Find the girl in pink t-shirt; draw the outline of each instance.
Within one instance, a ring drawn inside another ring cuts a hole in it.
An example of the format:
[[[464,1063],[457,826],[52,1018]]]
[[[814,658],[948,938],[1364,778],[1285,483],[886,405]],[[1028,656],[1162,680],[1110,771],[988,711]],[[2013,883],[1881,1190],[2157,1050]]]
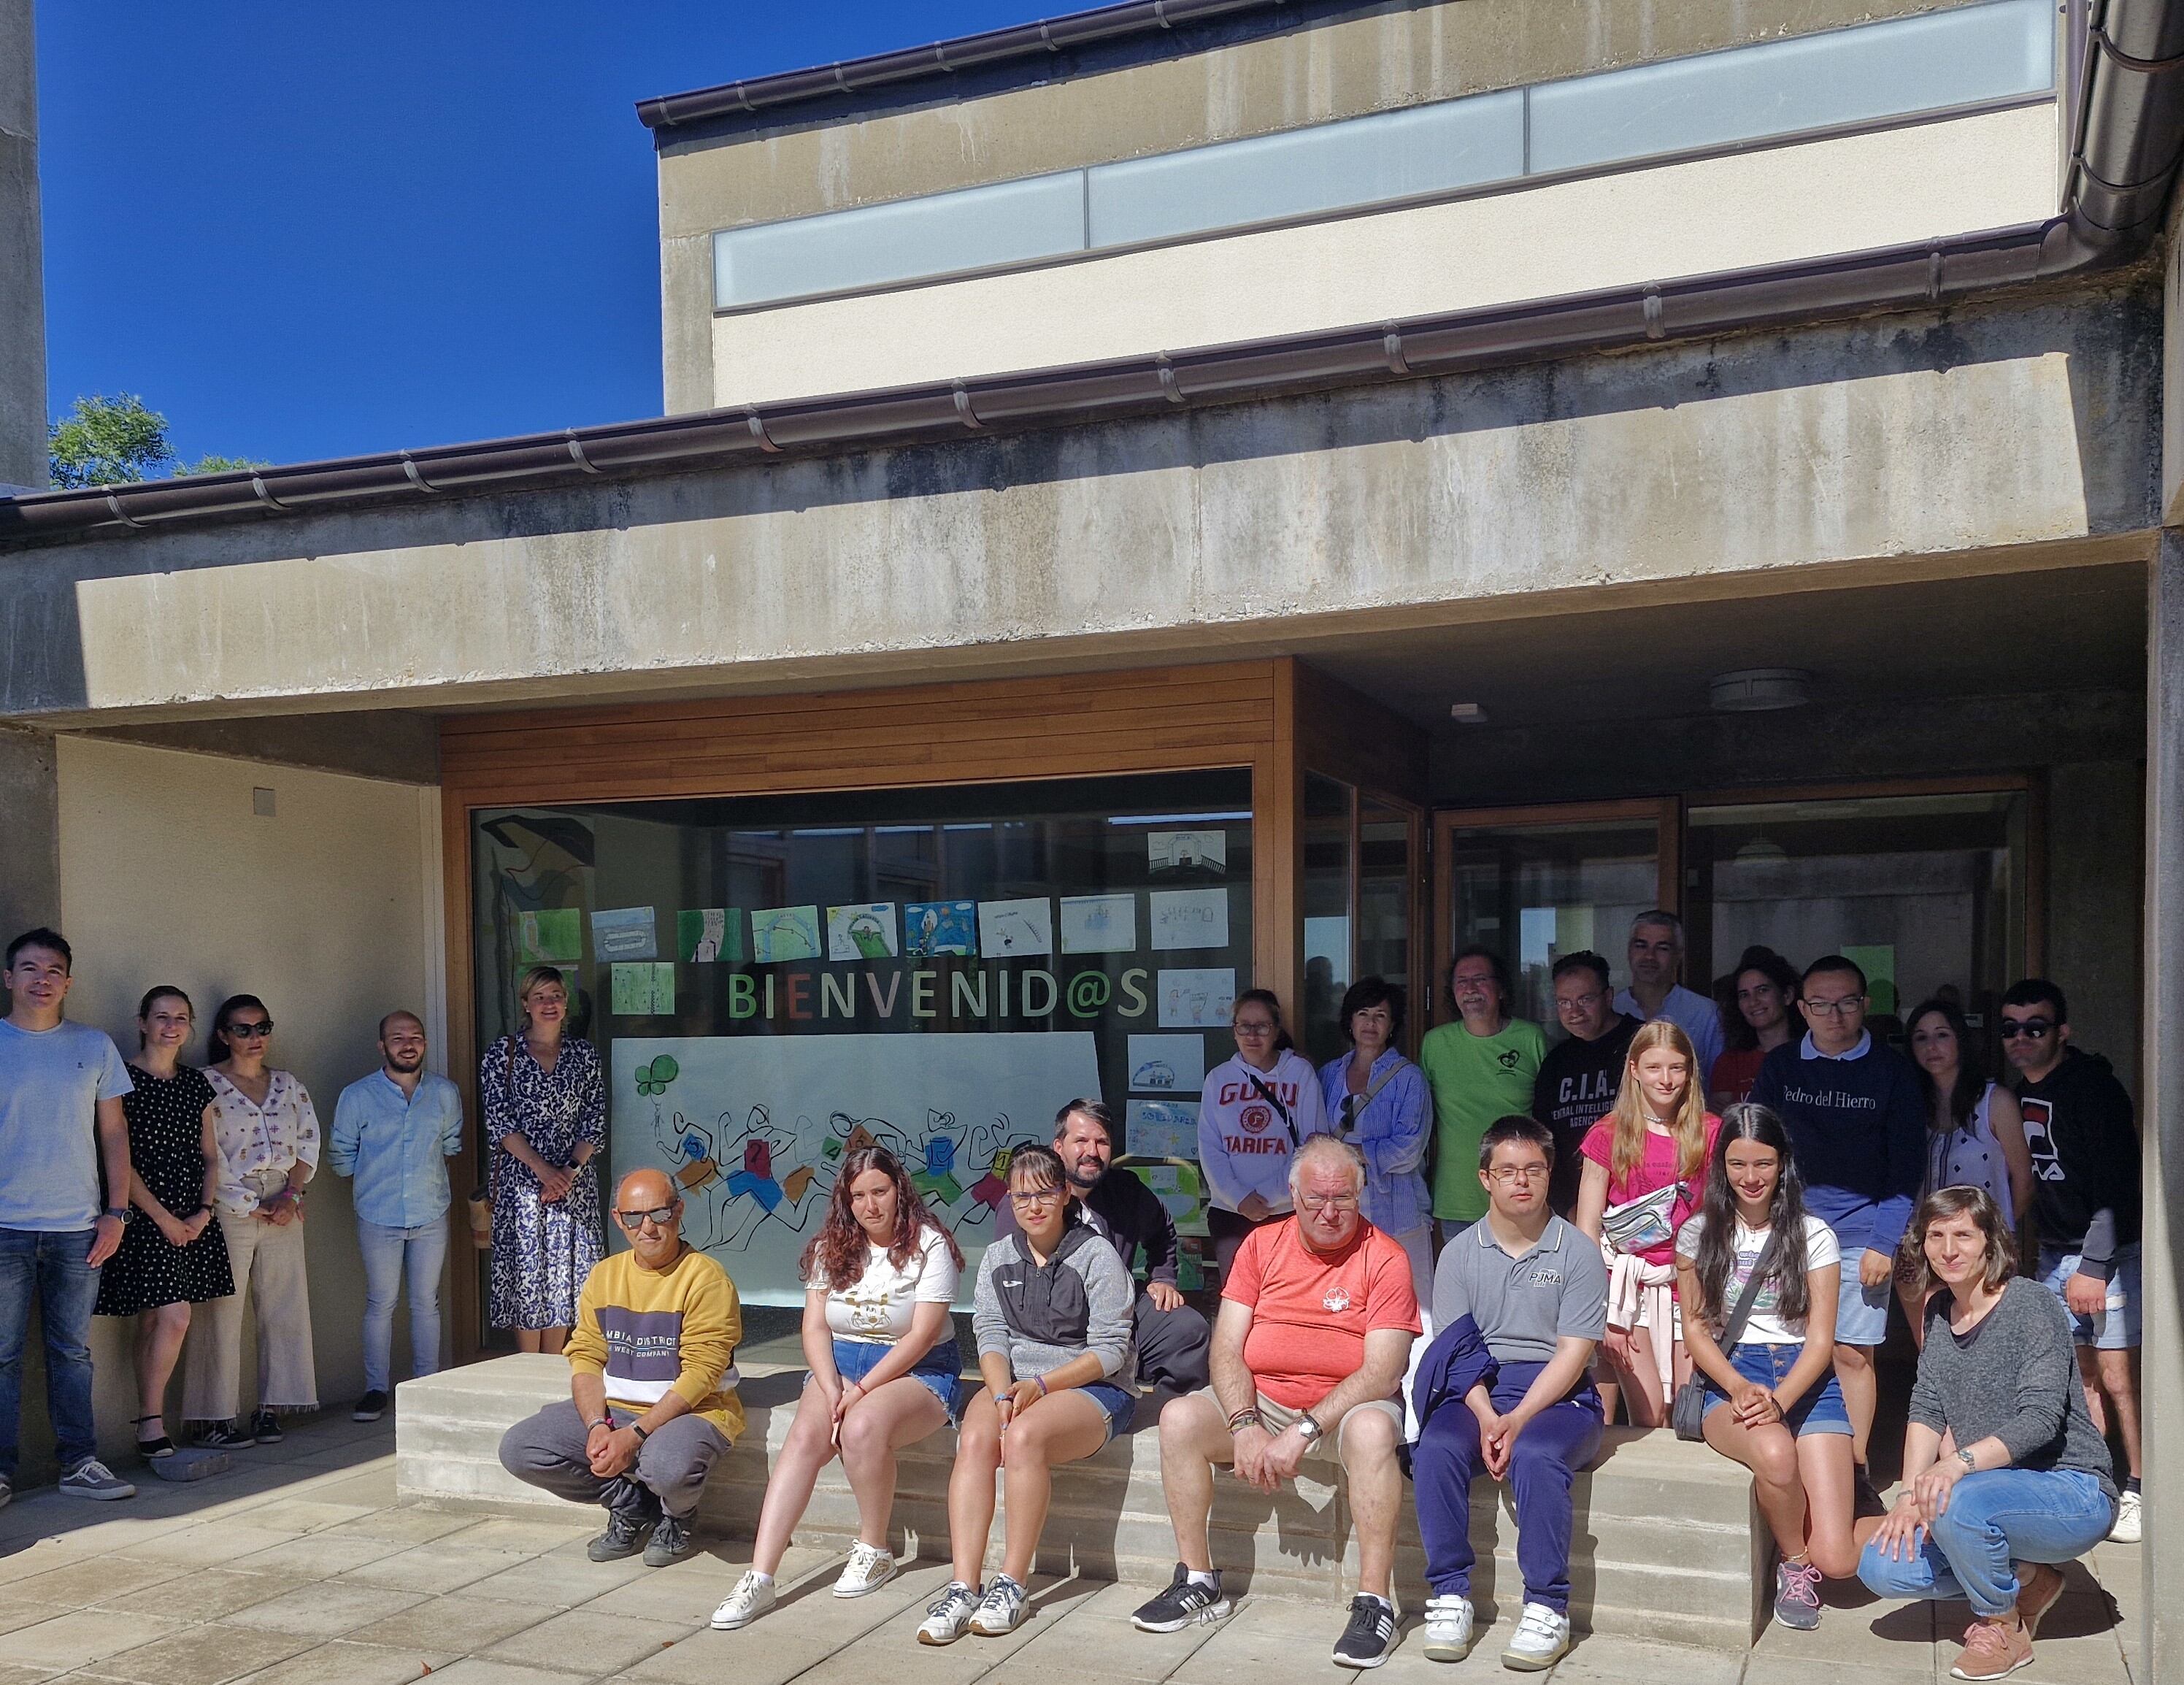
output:
[[[1615,1395],[1621,1392],[1631,1425],[1648,1428],[1663,1425],[1674,1390],[1691,1373],[1674,1300],[1674,1235],[1702,1202],[1706,1169],[1715,1143],[1720,1119],[1706,1109],[1691,1043],[1680,1028],[1663,1018],[1642,1025],[1633,1039],[1615,1108],[1588,1132],[1579,1150],[1585,1162],[1574,1223],[1602,1247],[1610,1272],[1609,1315],[1602,1392],[1612,1420]]]

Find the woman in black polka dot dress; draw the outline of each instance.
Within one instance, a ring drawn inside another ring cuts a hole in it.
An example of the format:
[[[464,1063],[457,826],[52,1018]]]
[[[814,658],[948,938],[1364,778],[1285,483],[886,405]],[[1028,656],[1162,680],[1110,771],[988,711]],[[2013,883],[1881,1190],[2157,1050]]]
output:
[[[188,996],[177,988],[162,986],[148,992],[140,1006],[140,1053],[128,1067],[134,1090],[122,1100],[131,1143],[130,1214],[119,1249],[103,1269],[96,1314],[138,1318],[134,1355],[140,1405],[147,1413],[136,1420],[138,1449],[148,1459],[172,1455],[175,1448],[162,1420],[164,1397],[191,1320],[191,1305],[234,1293],[228,1252],[212,1205],[219,1160],[210,1119],[213,1091],[201,1070],[180,1064],[178,1056],[192,1034],[194,1015]]]

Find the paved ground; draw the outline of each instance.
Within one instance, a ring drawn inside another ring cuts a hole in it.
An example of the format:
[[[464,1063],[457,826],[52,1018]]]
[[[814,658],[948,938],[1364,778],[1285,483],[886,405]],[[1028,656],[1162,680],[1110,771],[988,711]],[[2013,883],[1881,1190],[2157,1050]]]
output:
[[[922,1564],[873,1597],[847,1602],[828,1595],[838,1559],[800,1549],[784,1564],[785,1603],[742,1633],[712,1633],[705,1622],[744,1565],[748,1547],[727,1543],[667,1571],[588,1563],[582,1521],[513,1520],[394,1505],[391,1422],[361,1427],[337,1417],[301,1427],[281,1446],[237,1453],[231,1473],[186,1487],[144,1478],[138,1500],[101,1506],[31,1491],[0,1515],[0,1685],[58,1679],[140,1685],[404,1685],[431,1672],[437,1685],[971,1685],[983,1678],[1063,1677],[1072,1685],[1227,1685],[1243,1677],[1342,1679],[1324,1657],[1342,1619],[1338,1609],[1251,1600],[1223,1627],[1155,1638],[1129,1628],[1127,1615],[1148,1588],[1071,1582],[1035,1586],[1036,1616],[1011,1638],[925,1649],[911,1635],[944,1570]],[[1829,1685],[1854,1680],[1884,1685],[1943,1677],[1966,1614],[1843,1598],[1811,1635],[1772,1630],[1748,1658],[1602,1638],[1585,1640],[1553,1676],[1563,1685]],[[2093,1565],[2113,1601],[2080,1568],[2022,1682],[2126,1685],[2141,1602],[2137,1551],[2109,1547]],[[1471,1662],[1437,1666],[1419,1654],[1414,1624],[1379,1679],[1398,1685],[1505,1677],[1491,1631]]]

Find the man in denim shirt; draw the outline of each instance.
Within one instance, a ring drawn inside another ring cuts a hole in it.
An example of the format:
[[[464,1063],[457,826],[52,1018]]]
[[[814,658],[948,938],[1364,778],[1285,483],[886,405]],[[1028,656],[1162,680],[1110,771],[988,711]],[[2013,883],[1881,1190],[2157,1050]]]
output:
[[[382,1067],[344,1089],[337,1102],[328,1147],[333,1173],[354,1178],[353,1197],[366,1280],[364,1344],[366,1389],[352,1412],[357,1421],[377,1420],[388,1405],[393,1320],[403,1276],[408,1275],[414,1375],[430,1375],[440,1367],[441,1284],[447,1253],[450,1195],[445,1161],[461,1151],[464,1121],[459,1090],[446,1078],[425,1071],[426,1031],[416,1014],[398,1010],[382,1019],[377,1035]]]

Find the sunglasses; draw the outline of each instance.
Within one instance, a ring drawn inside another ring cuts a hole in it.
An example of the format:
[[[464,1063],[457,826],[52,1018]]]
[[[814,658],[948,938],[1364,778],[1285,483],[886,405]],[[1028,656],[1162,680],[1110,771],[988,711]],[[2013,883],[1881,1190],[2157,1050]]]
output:
[[[2023,1020],[2002,1020],[1998,1029],[1998,1036],[2004,1041],[2014,1040],[2021,1035],[2035,1041],[2045,1039],[2056,1027],[2053,1020],[2035,1018]]]
[[[656,1227],[665,1228],[674,1221],[677,1214],[676,1208],[670,1206],[640,1211],[616,1210],[616,1219],[626,1230],[634,1232],[649,1220]]]
[[[231,1041],[263,1038],[270,1035],[275,1027],[273,1022],[269,1019],[260,1022],[236,1022],[228,1025],[222,1033]]]

